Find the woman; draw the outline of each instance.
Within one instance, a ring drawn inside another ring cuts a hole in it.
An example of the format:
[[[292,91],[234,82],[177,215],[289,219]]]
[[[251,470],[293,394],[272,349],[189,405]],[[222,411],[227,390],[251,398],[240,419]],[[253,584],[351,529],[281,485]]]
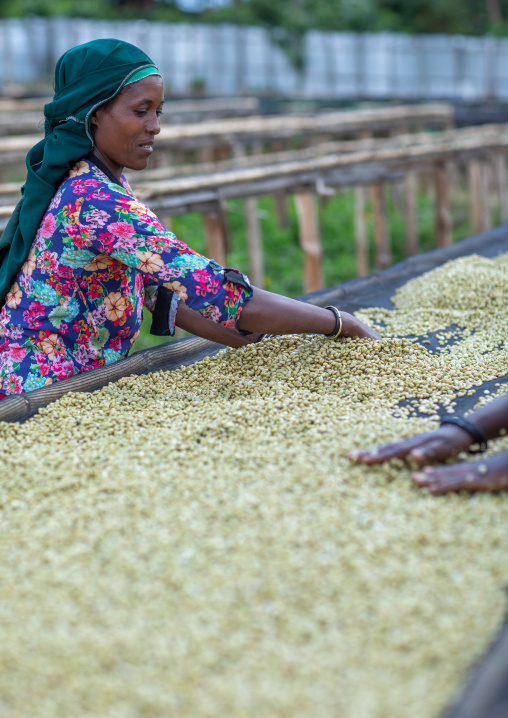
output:
[[[464,418],[458,417],[449,417],[442,420],[441,425],[437,430],[405,440],[385,445],[374,450],[353,452],[349,455],[351,460],[368,465],[379,464],[394,458],[407,459],[421,465],[434,461],[443,461],[468,450],[472,453],[482,452],[487,449],[488,440],[508,434],[508,393]],[[500,491],[508,488],[508,452],[504,452],[499,455],[475,462],[464,462],[453,466],[437,467],[426,466],[422,470],[413,472],[412,477],[417,486],[426,487],[434,494],[442,494],[452,491]],[[476,450],[470,448],[477,444]]]
[[[148,56],[128,43],[112,39],[93,41],[69,50],[56,65],[54,101],[45,106],[45,138],[27,154],[27,178],[21,199],[0,241],[0,392],[4,395],[29,391],[72,375],[110,363],[125,356],[139,333],[143,306],[154,312],[153,333],[173,335],[175,325],[202,337],[236,348],[261,338],[263,334],[308,333],[378,339],[379,335],[349,314],[333,307],[324,309],[253,288],[244,274],[221,266],[192,251],[163,227],[154,214],[136,199],[122,174],[124,167],[137,171],[146,168],[157,135],[164,97],[161,75]]]

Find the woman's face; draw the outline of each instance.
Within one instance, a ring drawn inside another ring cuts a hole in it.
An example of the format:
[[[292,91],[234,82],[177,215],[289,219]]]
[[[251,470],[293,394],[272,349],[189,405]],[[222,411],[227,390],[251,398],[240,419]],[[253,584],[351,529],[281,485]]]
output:
[[[114,175],[119,178],[124,168],[139,170],[145,169],[153,149],[154,138],[160,131],[159,118],[164,100],[163,85],[161,76],[152,75],[126,86],[113,101],[97,109],[91,119],[92,130],[94,139],[94,151]]]

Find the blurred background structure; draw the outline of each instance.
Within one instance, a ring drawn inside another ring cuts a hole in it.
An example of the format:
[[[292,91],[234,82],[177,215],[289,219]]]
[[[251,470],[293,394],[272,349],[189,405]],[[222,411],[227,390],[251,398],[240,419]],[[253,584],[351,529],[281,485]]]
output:
[[[50,82],[56,59],[69,47],[92,38],[114,36],[130,41],[145,49],[161,68],[173,94],[229,95],[251,93],[287,97],[351,99],[400,99],[507,100],[508,80],[504,71],[508,57],[508,4],[507,0],[447,0],[446,4],[435,0],[269,0],[77,0],[3,0],[0,4],[0,87],[29,86],[34,89]]]
[[[490,36],[478,37],[435,35],[411,35],[386,31],[379,33],[334,32],[309,29],[299,40],[298,54],[289,51],[274,33],[262,27],[227,24],[181,23],[151,23],[145,20],[97,20],[78,18],[34,17],[4,19],[0,21],[0,85],[5,88],[19,85],[37,88],[49,84],[57,57],[75,44],[100,37],[117,37],[139,46],[149,54],[162,71],[172,94],[235,95],[249,93],[297,98],[366,99],[445,99],[467,101],[508,100],[508,38]]]

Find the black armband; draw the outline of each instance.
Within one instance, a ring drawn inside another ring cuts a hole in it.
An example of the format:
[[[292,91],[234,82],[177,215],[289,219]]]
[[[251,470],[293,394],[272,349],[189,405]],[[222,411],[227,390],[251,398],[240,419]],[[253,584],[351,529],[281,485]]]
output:
[[[482,430],[472,422],[462,417],[448,417],[441,420],[440,425],[452,424],[458,426],[466,431],[472,438],[479,448],[477,449],[469,449],[469,453],[483,453],[488,447],[488,439]]]

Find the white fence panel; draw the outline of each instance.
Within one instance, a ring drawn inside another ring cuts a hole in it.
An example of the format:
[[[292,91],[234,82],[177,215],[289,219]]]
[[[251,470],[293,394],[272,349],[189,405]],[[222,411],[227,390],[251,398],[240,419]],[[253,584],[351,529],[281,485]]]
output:
[[[298,70],[271,34],[263,28],[213,25],[151,23],[144,21],[97,21],[80,19],[27,17],[29,18],[0,20],[0,87],[12,84],[32,86],[43,83],[50,85],[55,64],[63,52],[76,44],[98,38],[117,37],[143,48],[160,68],[171,91],[176,94],[200,91],[212,95],[229,95],[254,92],[295,97],[398,99],[503,100],[508,100],[508,38],[433,35],[415,36],[392,33],[338,33],[309,31],[303,41],[303,68]]]

